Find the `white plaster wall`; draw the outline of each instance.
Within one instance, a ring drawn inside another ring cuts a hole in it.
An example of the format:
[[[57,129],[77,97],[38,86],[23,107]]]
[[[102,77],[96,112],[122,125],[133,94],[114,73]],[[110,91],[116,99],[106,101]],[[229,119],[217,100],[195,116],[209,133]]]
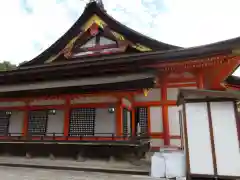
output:
[[[116,44],[116,42],[107,38],[103,37],[100,37],[100,45],[107,45],[112,44]]]
[[[21,106],[25,106],[26,105],[25,102],[21,101],[14,101],[12,102],[0,102],[0,107],[8,107]]]
[[[172,72],[174,73],[170,73],[168,77],[168,78],[172,79],[170,78],[177,78],[181,77],[186,78],[194,78],[194,74],[190,72],[176,73]]]
[[[146,95],[145,97],[143,92],[140,94],[138,94],[134,96],[134,100],[137,102],[145,102],[152,101],[150,102],[156,101],[160,101],[161,99],[161,89],[159,88],[155,88],[151,90],[150,90],[147,96]]]
[[[131,114],[129,110],[127,113],[127,118],[128,132],[129,136],[132,131],[131,130],[132,127],[131,126],[132,123],[131,122]]]
[[[9,133],[22,133],[23,126],[24,120],[24,111],[12,111],[12,113],[9,120]],[[11,134],[11,136],[20,136],[20,134]]]
[[[167,99],[170,100],[177,100],[178,93],[179,89],[197,89],[197,87],[195,87],[189,86],[191,87],[187,87],[175,88],[167,88]]]
[[[48,105],[60,105],[65,103],[66,102],[62,99],[50,99],[42,100],[44,99],[40,99],[38,100],[34,100],[29,103],[29,105],[33,106],[37,105],[41,106]]]
[[[181,139],[170,139],[170,145],[173,146],[181,147]]]
[[[217,166],[218,175],[231,176],[240,176],[240,155],[238,138],[236,122],[235,114],[234,109],[233,102],[211,102],[210,106],[211,108],[211,112],[213,127],[214,140],[216,156]]]
[[[96,111],[95,128],[95,136],[111,136],[110,134],[114,133],[115,135],[116,131],[116,116],[114,111],[114,113],[110,113],[108,112],[108,108],[97,108]],[[99,133],[107,133],[105,134],[97,134]]]
[[[163,132],[162,114],[162,107],[160,106],[153,106],[155,107],[150,107],[150,132],[153,133],[158,133]]]
[[[162,139],[156,138],[152,138],[151,140],[150,138],[150,143],[151,147],[160,147],[164,145],[164,140]]]
[[[71,100],[71,104],[77,104],[92,103],[112,103],[117,102],[117,98],[110,96],[95,96],[97,97],[91,96],[85,96],[83,97],[75,98]]]
[[[207,108],[207,104],[205,103],[190,103],[186,104],[186,114],[188,142],[189,153],[190,163],[190,172],[193,174],[198,174],[213,175],[214,173],[212,159],[212,154],[210,138],[209,127]]]
[[[56,113],[54,114],[50,114],[48,115],[47,128],[47,133],[56,133],[55,136],[63,136],[64,130],[64,111],[62,110],[56,110]],[[48,134],[48,136],[52,136],[52,134]]]
[[[179,114],[179,108],[176,106],[169,106],[168,109],[168,113],[169,127],[170,135],[176,135],[180,136],[180,129]]]

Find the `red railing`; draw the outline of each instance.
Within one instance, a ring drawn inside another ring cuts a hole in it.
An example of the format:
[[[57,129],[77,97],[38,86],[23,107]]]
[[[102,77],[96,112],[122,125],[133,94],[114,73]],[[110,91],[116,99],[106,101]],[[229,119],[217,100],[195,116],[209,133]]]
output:
[[[88,135],[84,133],[72,133],[72,134],[68,136],[64,136],[64,134],[62,133],[53,133],[33,134],[35,133],[25,135],[22,133],[7,133],[5,134],[0,135],[0,142],[7,142],[11,141],[18,142],[29,142],[34,141],[43,142],[48,141],[52,142],[63,141],[88,142],[87,141],[91,142],[108,141],[117,141],[134,142],[145,139],[149,139],[149,136],[146,134],[137,134],[134,136],[131,134],[123,134],[120,136],[115,135],[117,134],[111,133],[96,133],[93,135]]]

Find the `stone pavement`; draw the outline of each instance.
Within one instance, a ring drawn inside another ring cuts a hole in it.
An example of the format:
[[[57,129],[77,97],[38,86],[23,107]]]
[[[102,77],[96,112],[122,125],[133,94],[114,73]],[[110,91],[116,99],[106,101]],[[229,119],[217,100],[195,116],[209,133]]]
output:
[[[39,169],[12,167],[0,167],[0,179],[3,180],[152,180],[156,179],[146,176],[127,175],[117,174],[98,173],[92,172],[75,171],[59,170],[51,170]]]
[[[23,157],[4,157],[0,156],[0,166],[4,166],[4,165],[8,166],[23,167],[30,167],[59,169],[78,170],[83,171],[104,172],[110,172],[108,171],[115,172],[121,172],[124,174],[138,174],[145,175],[149,174],[150,170],[150,166],[151,165],[146,162],[140,166],[136,166],[124,161],[117,161],[111,162],[99,160],[88,160],[84,162],[77,162],[71,159],[59,159],[51,160],[47,158],[37,158],[27,159]]]

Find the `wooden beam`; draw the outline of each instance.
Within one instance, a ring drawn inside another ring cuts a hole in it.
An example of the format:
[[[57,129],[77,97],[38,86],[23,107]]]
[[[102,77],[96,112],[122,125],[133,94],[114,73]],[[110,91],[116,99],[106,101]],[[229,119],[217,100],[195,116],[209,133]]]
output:
[[[135,107],[148,106],[146,107],[151,106],[161,106],[165,105],[170,106],[174,106],[176,105],[176,101],[174,100],[163,100],[159,101],[155,101],[141,102],[135,102],[134,105]]]

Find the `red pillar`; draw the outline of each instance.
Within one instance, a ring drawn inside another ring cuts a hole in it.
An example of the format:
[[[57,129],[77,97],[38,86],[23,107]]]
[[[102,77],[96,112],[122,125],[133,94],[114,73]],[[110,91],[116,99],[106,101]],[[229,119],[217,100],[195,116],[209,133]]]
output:
[[[204,76],[202,71],[200,70],[197,74],[197,83],[198,89],[204,89]]]
[[[65,99],[65,103],[64,116],[64,136],[68,136],[69,132],[69,128],[70,114],[70,109],[71,99],[68,95]]]
[[[132,120],[131,118],[132,124],[131,128],[132,126],[132,135],[134,136],[136,134],[135,130],[136,132],[135,125],[136,127],[135,118],[135,107],[134,102],[135,104],[134,97],[132,97],[131,100],[131,109],[132,117],[131,115]]]
[[[30,108],[29,107],[29,101],[24,102],[26,103],[25,106],[24,113],[23,122],[22,135],[25,136],[27,135],[28,126],[29,112]]]
[[[168,105],[165,103],[163,103],[162,108],[162,119],[163,127],[164,141],[164,145],[170,145],[170,136],[169,129],[168,112]],[[161,88],[161,97],[163,102],[166,102],[167,100],[167,87],[166,76],[161,80],[163,80]]]
[[[119,136],[123,136],[123,124],[122,119],[123,121],[122,113],[123,109],[122,106],[122,102],[120,98],[119,100],[116,104],[116,135]]]

